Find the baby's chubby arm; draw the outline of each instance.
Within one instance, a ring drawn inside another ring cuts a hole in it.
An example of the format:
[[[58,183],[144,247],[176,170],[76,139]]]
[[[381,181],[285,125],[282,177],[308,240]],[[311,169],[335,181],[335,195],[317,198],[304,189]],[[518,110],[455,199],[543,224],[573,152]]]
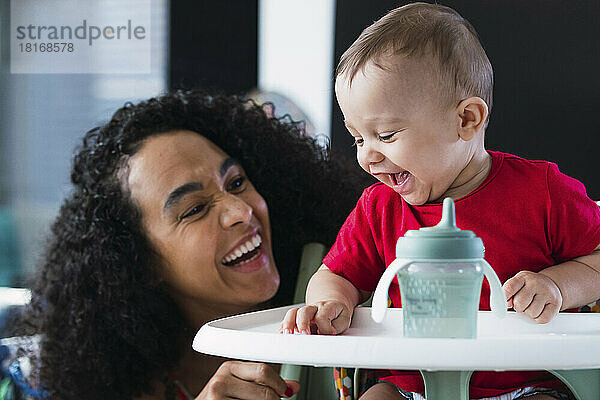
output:
[[[547,268],[537,273],[530,271],[522,271],[506,281],[503,285],[508,302],[509,307],[513,307],[517,312],[521,312],[540,323],[547,323],[556,317],[559,311],[583,306],[600,299],[600,244],[592,253]]]
[[[294,308],[288,311],[281,324],[280,332],[286,334],[297,332],[304,334],[311,334],[311,328],[320,334],[339,334],[343,332],[349,327],[353,313],[355,307],[369,298],[371,293],[357,289],[350,281],[330,271],[327,266],[322,265],[309,281],[306,294],[306,305],[300,308]]]

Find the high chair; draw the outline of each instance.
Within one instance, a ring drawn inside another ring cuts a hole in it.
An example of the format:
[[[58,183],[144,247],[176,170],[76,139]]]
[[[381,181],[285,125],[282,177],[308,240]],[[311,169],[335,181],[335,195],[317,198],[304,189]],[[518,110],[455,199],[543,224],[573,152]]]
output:
[[[300,381],[301,390],[290,399],[297,400],[317,399],[322,400],[337,400],[346,396],[340,397],[344,384],[338,381],[338,388],[334,379],[334,369],[330,367],[313,367],[285,364],[281,368],[280,375],[285,379]],[[549,371],[563,381],[574,394],[577,400],[600,400],[600,369],[590,369],[588,370],[553,370]],[[293,300],[295,304],[304,302],[305,291],[309,280],[312,275],[321,265],[326,249],[321,243],[308,243],[303,250],[295,293]],[[426,394],[434,398],[448,398],[441,391],[449,390],[459,395],[456,399],[468,398],[468,385],[472,371],[463,371],[459,387],[448,387],[448,378],[454,383],[454,377],[450,377],[443,371],[438,372],[426,372]],[[356,393],[349,394],[348,398],[356,399],[358,386],[357,381],[359,374],[358,368],[354,374],[354,383],[350,385]],[[600,312],[600,299],[597,304],[591,308],[591,312]],[[339,380],[346,380],[351,379],[342,375]]]

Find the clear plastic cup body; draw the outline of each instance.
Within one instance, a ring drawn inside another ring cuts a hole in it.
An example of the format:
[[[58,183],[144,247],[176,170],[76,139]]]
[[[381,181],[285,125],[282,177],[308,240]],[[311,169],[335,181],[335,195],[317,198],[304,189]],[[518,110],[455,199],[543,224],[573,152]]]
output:
[[[483,277],[482,267],[477,263],[426,263],[420,262],[411,264],[397,273],[399,283],[403,310],[403,332],[405,337],[432,338],[475,338],[477,333],[477,315]]]

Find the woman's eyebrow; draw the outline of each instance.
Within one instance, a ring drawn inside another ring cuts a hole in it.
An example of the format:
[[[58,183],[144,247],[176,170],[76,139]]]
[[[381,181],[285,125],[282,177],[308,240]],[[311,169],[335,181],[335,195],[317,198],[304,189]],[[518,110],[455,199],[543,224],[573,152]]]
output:
[[[221,165],[220,168],[220,172],[221,176],[224,176],[229,169],[233,166],[241,166],[241,165],[238,161],[233,158],[229,157],[230,158],[225,159]]]
[[[163,207],[163,212],[167,212],[171,208],[184,196],[191,192],[203,190],[204,188],[202,182],[189,182],[185,184],[180,186],[171,192],[168,196]],[[239,162],[233,158],[229,157],[223,161],[220,167],[220,173],[223,177],[231,167],[236,166],[240,166]]]
[[[189,182],[180,186],[171,192],[168,196],[163,207],[163,212],[169,211],[167,210],[173,207],[182,197],[191,192],[203,190],[204,188],[202,182]]]

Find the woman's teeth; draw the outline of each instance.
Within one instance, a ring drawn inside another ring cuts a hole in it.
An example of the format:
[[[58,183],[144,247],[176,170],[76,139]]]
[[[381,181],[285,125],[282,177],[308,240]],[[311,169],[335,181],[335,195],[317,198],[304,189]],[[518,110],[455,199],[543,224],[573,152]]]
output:
[[[235,264],[237,260],[246,254],[254,252],[259,248],[262,242],[262,238],[258,233],[249,240],[232,251],[223,259],[222,263],[226,265],[231,265]],[[247,261],[252,258],[256,254],[253,254],[249,257],[243,257],[248,259],[243,261]]]

